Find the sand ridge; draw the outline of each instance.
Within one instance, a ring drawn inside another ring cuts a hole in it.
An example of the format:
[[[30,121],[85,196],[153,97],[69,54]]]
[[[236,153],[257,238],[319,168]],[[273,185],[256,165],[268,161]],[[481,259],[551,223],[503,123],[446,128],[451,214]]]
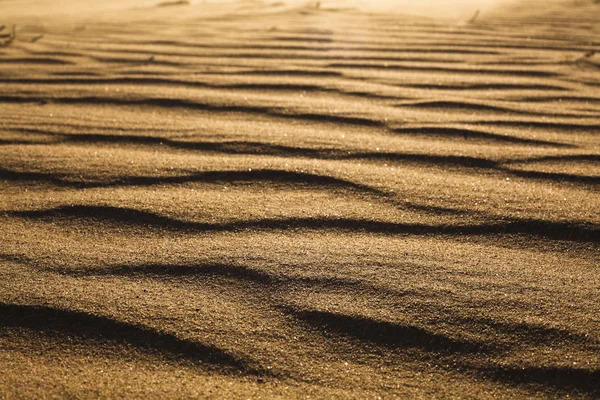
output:
[[[543,398],[600,396],[599,215],[600,151],[599,4],[593,1],[524,1],[450,14],[371,7],[362,2],[192,1],[166,5],[156,1],[56,4],[36,1],[1,3],[0,60],[0,310],[0,398]]]

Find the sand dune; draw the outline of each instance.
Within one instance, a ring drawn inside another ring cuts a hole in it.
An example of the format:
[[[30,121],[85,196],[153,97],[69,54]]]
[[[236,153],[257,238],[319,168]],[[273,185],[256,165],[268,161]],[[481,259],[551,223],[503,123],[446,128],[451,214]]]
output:
[[[328,1],[161,1],[53,2],[0,1],[0,186],[0,398],[596,398],[600,396],[600,213],[600,133],[599,3],[587,0],[450,2]]]

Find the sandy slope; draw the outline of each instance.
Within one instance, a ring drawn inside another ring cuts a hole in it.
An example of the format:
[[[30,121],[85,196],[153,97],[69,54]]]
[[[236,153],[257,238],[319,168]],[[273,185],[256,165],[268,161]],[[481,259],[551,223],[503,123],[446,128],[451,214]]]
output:
[[[600,397],[600,280],[599,269],[600,97],[599,25],[600,5],[583,1],[524,3],[485,12],[472,23],[348,7],[338,0],[313,7],[257,1],[195,2],[188,6],[154,7],[152,2],[74,3],[59,9],[50,2],[0,2],[1,25],[17,23],[17,38],[0,51],[0,398],[212,397],[217,398],[415,398]]]

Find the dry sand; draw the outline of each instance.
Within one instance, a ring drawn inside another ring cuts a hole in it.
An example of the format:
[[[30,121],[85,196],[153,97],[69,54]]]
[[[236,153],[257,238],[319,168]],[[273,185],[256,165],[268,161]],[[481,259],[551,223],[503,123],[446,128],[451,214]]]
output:
[[[384,13],[358,4],[322,1],[319,7],[268,1],[199,2],[157,7],[153,1],[123,2],[45,2],[37,1],[1,1],[0,105],[0,398],[516,398],[600,398],[600,276],[599,272],[600,94],[600,5],[591,1],[523,2],[485,11],[469,22],[474,10],[459,18],[442,15],[406,15],[397,7]]]

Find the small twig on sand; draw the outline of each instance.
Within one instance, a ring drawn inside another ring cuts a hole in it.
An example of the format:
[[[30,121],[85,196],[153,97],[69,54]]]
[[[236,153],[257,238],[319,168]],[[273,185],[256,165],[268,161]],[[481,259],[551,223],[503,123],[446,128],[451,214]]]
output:
[[[479,16],[480,15],[480,11],[478,8],[473,15],[468,21],[469,25],[470,24],[474,23]]]
[[[30,40],[31,43],[35,43],[44,37],[44,35],[42,34],[39,35],[34,37]]]
[[[587,52],[581,57],[575,61],[577,63],[575,64],[584,65],[598,69],[600,69],[600,65],[596,60],[592,60],[592,59],[596,54],[596,52],[592,50]]]
[[[16,38],[16,25],[13,25],[12,30],[12,32],[4,42],[0,43],[0,47],[6,47],[12,43]]]
[[[580,56],[579,57],[565,56],[563,60],[558,63],[565,64],[570,64],[589,63],[593,63],[590,59],[596,55],[596,51],[592,50],[586,52]]]
[[[0,32],[2,32],[5,28],[7,26],[3,25],[0,25]]]
[[[581,56],[573,60],[573,62],[577,63],[579,62],[588,60],[594,56],[597,53],[593,50],[587,52]]]
[[[589,58],[593,57],[596,53],[593,49],[592,51],[590,51],[584,54],[583,58]]]
[[[190,1],[188,0],[176,0],[174,1],[167,1],[161,2],[156,5],[156,7],[162,7],[179,6],[183,6],[190,5]]]

